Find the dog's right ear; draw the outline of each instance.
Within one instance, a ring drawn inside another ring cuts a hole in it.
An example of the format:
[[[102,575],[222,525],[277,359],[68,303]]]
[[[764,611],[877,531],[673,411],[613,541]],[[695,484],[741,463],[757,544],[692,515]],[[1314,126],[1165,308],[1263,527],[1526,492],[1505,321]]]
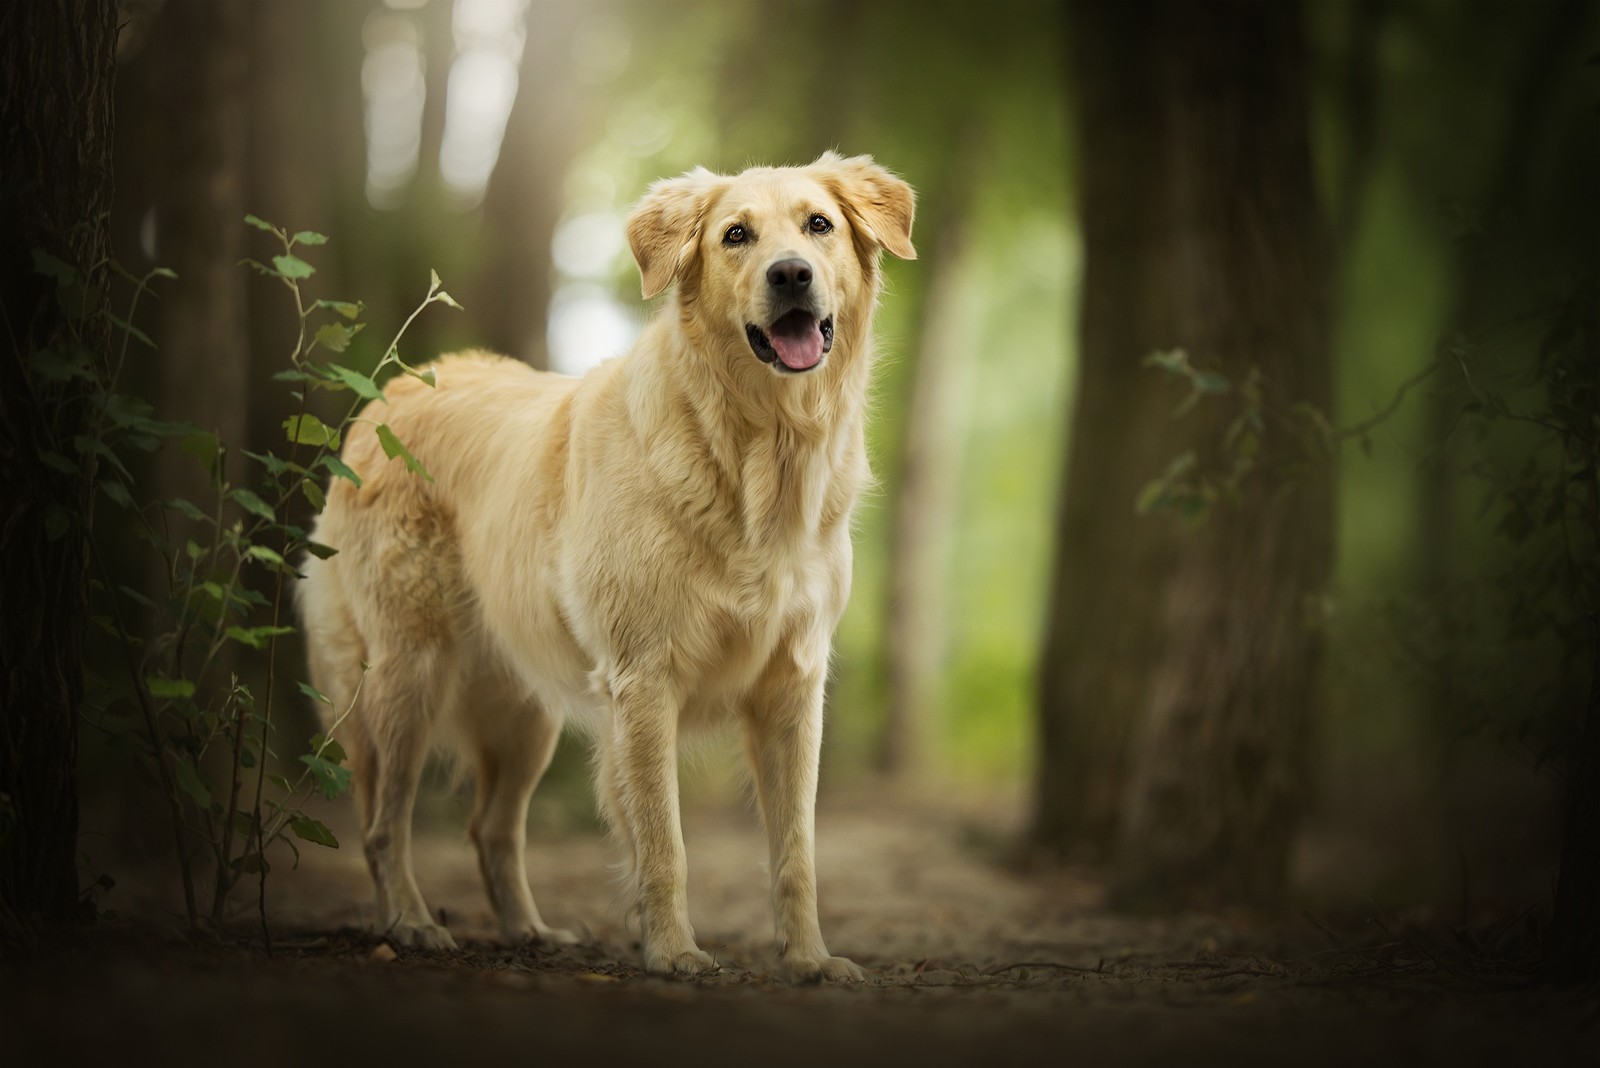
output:
[[[678,177],[656,181],[635,207],[627,221],[627,234],[632,253],[641,273],[643,297],[648,299],[657,295],[682,273],[695,254],[703,223],[712,195],[724,178],[703,168],[698,168]]]

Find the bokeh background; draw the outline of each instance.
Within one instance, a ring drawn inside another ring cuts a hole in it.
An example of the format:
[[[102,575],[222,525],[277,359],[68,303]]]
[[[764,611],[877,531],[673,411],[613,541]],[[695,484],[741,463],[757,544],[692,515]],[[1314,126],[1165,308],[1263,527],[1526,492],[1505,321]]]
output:
[[[180,275],[145,323],[162,355],[139,373],[163,417],[191,419],[260,451],[280,441],[290,399],[277,381],[295,321],[283,290],[237,264],[268,251],[244,214],[331,237],[315,254],[314,296],[365,302],[372,327],[346,354],[352,367],[375,365],[381,342],[423,297],[432,268],[465,310],[428,309],[401,343],[408,362],[467,345],[492,348],[572,374],[624,351],[648,315],[622,233],[625,215],[650,181],[694,167],[807,162],[825,149],[871,154],[917,188],[916,262],[887,261],[870,446],[881,486],[859,509],[854,596],[838,635],[823,789],[838,795],[879,788],[975,798],[1014,814],[1020,852],[1099,862],[1116,853],[1110,838],[1050,818],[1052,759],[1041,726],[1062,714],[1040,678],[1049,671],[1159,676],[1163,652],[1109,669],[1058,640],[1050,622],[1078,611],[1056,579],[1074,421],[1093,403],[1136,435],[1237,403],[1247,368],[1180,417],[1181,382],[1126,350],[1127,389],[1157,402],[1115,408],[1133,392],[1081,398],[1085,273],[1130,249],[1095,245],[1084,184],[1116,113],[1085,104],[1108,84],[1169,94],[1162,56],[1139,52],[1143,5],[1091,19],[1042,0],[342,0],[330,2],[127,1],[119,48],[113,244],[129,268],[166,264]],[[1568,467],[1563,436],[1494,415],[1543,412],[1553,401],[1547,343],[1595,267],[1597,11],[1591,3],[1406,3],[1389,0],[1312,0],[1283,7],[1294,49],[1278,74],[1304,104],[1316,217],[1306,232],[1264,232],[1268,245],[1315,246],[1326,277],[1318,292],[1333,428],[1369,425],[1315,462],[1332,482],[1332,578],[1307,609],[1324,651],[1311,665],[1287,879],[1303,893],[1353,899],[1548,901],[1557,848],[1557,809],[1592,670],[1583,614],[1595,606],[1594,468]],[[569,827],[591,826],[582,745],[567,744],[534,818]],[[1139,513],[1136,493],[1097,501],[1109,524],[1160,524],[1177,538],[1224,519]],[[736,746],[709,744],[689,789],[715,799],[733,793]],[[1073,711],[1107,720],[1121,747],[1143,745],[1136,704]],[[1108,453],[1139,484],[1160,478],[1167,463]],[[1130,598],[1169,579],[1165,571],[1117,573]],[[1168,57],[1215,45],[1200,34],[1167,40]],[[1135,761],[1113,748],[1079,756],[1108,769]],[[1557,465],[1570,496],[1557,501],[1542,474]],[[1222,355],[1194,350],[1195,367],[1225,365]],[[1122,57],[1113,82],[1095,57]]]

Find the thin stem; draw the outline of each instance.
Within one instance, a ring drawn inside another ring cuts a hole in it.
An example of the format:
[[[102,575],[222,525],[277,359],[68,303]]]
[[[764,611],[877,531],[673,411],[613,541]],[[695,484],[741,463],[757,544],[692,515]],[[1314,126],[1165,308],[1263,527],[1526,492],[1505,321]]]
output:
[[[124,658],[143,718],[162,788],[168,802],[174,838],[174,845],[183,887],[187,914],[191,929],[197,925],[198,918],[193,881],[189,870],[187,850],[183,834],[184,823],[181,806],[165,761],[165,746],[160,737],[144,682],[130,653],[132,635],[122,617],[120,606],[114,595],[109,598]],[[93,539],[86,538],[93,561],[103,583],[110,589],[109,573]]]

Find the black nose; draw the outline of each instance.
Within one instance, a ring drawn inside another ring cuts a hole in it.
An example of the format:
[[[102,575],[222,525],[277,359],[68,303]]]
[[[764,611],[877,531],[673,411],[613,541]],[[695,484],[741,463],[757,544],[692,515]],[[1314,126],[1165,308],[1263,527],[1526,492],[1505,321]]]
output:
[[[808,288],[812,280],[812,267],[807,261],[797,258],[791,258],[774,262],[767,270],[767,278],[770,286],[780,293],[793,295],[803,292]]]

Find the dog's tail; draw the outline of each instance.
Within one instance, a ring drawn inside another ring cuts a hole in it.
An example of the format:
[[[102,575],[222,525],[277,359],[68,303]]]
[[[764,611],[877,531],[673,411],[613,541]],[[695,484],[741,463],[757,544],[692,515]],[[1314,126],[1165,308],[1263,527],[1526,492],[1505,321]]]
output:
[[[366,668],[367,652],[365,644],[341,582],[338,567],[330,560],[323,560],[308,554],[299,567],[306,578],[297,584],[296,601],[307,651],[311,683],[327,700],[315,702],[325,731],[354,712]]]

